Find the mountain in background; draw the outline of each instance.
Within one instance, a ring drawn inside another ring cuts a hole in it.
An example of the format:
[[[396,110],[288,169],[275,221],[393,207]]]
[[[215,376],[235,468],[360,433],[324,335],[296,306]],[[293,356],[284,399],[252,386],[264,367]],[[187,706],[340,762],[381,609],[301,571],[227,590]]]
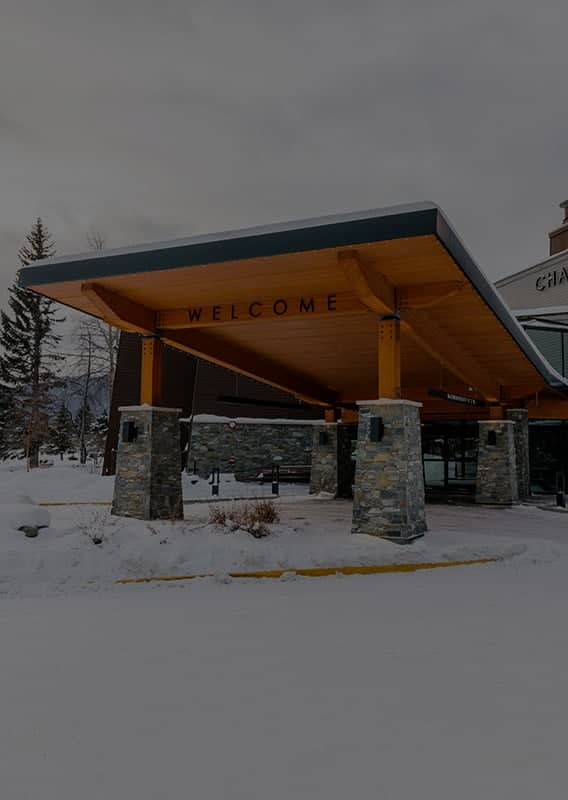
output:
[[[52,394],[54,408],[60,407],[62,400],[72,416],[76,417],[82,405],[85,381],[85,375],[73,377],[65,377],[63,385],[54,390]],[[90,409],[95,417],[104,413],[108,413],[108,382],[106,376],[91,377],[87,400]]]

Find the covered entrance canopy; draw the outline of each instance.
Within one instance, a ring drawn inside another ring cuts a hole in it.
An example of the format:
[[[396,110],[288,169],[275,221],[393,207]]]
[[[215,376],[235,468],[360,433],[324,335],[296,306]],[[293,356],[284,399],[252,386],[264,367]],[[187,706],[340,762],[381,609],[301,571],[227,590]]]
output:
[[[537,395],[563,409],[568,383],[545,362],[470,256],[438,207],[431,204],[419,204],[270,226],[125,249],[94,252],[74,257],[48,259],[20,270],[20,285],[127,330],[158,336],[147,340],[144,347],[142,402],[160,404],[160,341],[284,389],[304,399],[330,407],[348,406],[363,398],[398,397],[423,402],[423,416],[485,416],[493,406],[532,403]]]
[[[327,408],[326,429],[314,441],[312,461],[324,476],[335,475],[341,437],[335,420],[358,420],[352,532],[384,536],[406,544],[426,531],[420,418],[475,418],[479,431],[475,485],[477,502],[511,504],[526,494],[528,466],[527,408],[541,416],[568,417],[568,384],[540,355],[482,272],[478,269],[441,212],[433,204],[420,204],[181,240],[160,244],[46,261],[21,269],[19,284],[126,330],[143,333],[140,406],[122,408],[122,437],[119,444],[113,513],[144,518],[176,518],[182,515],[178,412],[161,404],[163,343],[261,380]],[[446,442],[443,463],[458,465],[469,481],[467,455],[450,459]]]

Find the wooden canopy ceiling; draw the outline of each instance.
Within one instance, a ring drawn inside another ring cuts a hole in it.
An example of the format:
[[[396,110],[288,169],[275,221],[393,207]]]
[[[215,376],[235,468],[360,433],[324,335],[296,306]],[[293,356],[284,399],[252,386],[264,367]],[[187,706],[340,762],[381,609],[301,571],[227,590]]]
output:
[[[487,279],[475,265],[436,205],[423,204],[186,240],[128,250],[102,252],[74,258],[48,260],[20,270],[20,284],[61,303],[100,318],[125,330],[160,335],[163,342],[289,391],[306,400],[332,406],[378,397],[378,331],[380,318],[400,318],[402,397],[424,401],[428,412],[440,403],[429,396],[429,389],[444,390],[491,402],[521,400],[543,391],[568,392],[568,386],[539,355]]]

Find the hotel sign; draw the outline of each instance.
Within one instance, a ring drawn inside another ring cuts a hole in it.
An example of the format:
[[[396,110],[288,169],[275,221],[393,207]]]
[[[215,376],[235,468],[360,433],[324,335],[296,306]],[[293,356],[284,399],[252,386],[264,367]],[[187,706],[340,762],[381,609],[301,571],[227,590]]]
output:
[[[486,405],[484,401],[477,398],[461,395],[445,391],[435,389],[431,389],[427,392],[430,396],[461,404],[472,406],[484,406]]]
[[[541,292],[566,284],[568,287],[568,271],[566,267],[562,267],[561,269],[554,269],[540,275],[536,279],[535,287],[537,291]]]
[[[167,329],[215,326],[293,317],[307,318],[355,313],[365,309],[357,298],[349,293],[331,293],[323,295],[308,295],[296,297],[278,297],[267,299],[253,298],[244,302],[224,303],[209,305],[194,305],[188,308],[176,309],[158,312],[157,328]]]

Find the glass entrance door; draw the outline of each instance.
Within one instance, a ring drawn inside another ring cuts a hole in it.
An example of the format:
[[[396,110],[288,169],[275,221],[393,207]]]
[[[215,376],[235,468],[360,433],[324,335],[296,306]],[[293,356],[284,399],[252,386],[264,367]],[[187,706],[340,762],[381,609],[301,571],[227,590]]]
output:
[[[478,427],[476,422],[461,422],[425,423],[422,428],[422,443],[425,486],[427,490],[459,494],[473,494],[475,489],[477,462]]]

